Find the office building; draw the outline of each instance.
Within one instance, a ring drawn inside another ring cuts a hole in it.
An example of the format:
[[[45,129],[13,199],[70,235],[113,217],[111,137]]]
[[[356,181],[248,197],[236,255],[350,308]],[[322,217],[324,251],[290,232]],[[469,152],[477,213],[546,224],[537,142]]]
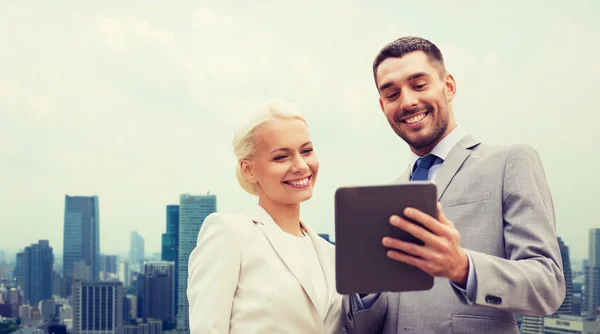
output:
[[[563,266],[563,270],[565,282],[566,289],[566,293],[565,298],[559,309],[557,310],[556,314],[561,314],[572,315],[573,313],[572,303],[573,295],[573,285],[572,272],[569,251],[569,247],[565,245],[562,239],[558,236],[558,240]]]
[[[81,261],[85,262],[91,269],[92,279],[99,279],[100,265],[99,204],[98,196],[73,196],[65,195],[64,221],[63,268],[63,277],[65,280],[65,293],[70,296],[75,263]]]
[[[178,259],[179,227],[179,205],[167,205],[166,210],[166,233],[162,234],[162,249],[161,260],[175,263],[174,264],[174,292],[175,290],[174,302],[175,308],[174,312],[177,316],[178,294]]]
[[[143,272],[143,262],[145,255],[145,245],[144,240],[141,236],[137,231],[131,231],[130,240],[130,245],[129,260],[130,270],[134,272],[139,273]]]
[[[53,273],[54,258],[53,251],[49,244],[48,240],[40,240],[37,244],[33,244],[25,249],[18,257],[21,274],[22,286],[25,301],[30,305],[36,305],[41,301],[51,299],[53,290],[52,282],[54,274]]]
[[[143,305],[144,309],[143,316],[145,320],[151,319],[163,321],[174,325],[175,324],[174,283],[174,263],[163,261],[145,262],[144,281],[144,292]]]
[[[123,315],[122,311],[123,297],[123,290],[122,283],[114,281],[112,282],[84,282],[77,280],[73,282],[73,334],[120,334],[123,330]]]
[[[177,331],[189,332],[188,306],[188,302],[186,293],[187,289],[188,269],[188,261],[190,254],[195,247],[199,231],[203,222],[207,216],[216,211],[217,207],[216,196],[211,194],[203,195],[197,195],[181,194],[180,199],[179,227],[178,266],[178,290]]]
[[[585,300],[582,308],[585,314],[590,314],[595,312],[600,306],[600,228],[594,228],[589,230],[589,257],[584,270],[585,272]]]

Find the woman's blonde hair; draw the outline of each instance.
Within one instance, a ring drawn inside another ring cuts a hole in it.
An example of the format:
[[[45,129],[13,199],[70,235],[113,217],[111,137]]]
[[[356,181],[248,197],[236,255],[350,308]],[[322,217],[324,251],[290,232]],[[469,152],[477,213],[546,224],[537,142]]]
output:
[[[257,188],[255,184],[248,181],[242,173],[240,163],[244,160],[251,158],[255,153],[258,142],[257,133],[260,127],[267,122],[274,119],[297,119],[302,121],[307,124],[304,116],[300,113],[295,105],[287,101],[280,99],[273,99],[253,106],[241,116],[236,125],[232,144],[234,153],[237,159],[236,176],[239,184],[245,191],[253,195],[257,195]]]

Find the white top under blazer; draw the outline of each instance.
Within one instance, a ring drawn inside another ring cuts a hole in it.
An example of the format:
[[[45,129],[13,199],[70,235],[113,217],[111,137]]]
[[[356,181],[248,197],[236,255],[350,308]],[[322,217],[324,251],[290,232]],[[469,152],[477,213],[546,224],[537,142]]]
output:
[[[189,258],[187,295],[189,303],[189,321],[191,334],[218,333],[294,333],[342,333],[341,307],[342,296],[337,293],[335,287],[335,258],[334,246],[319,236],[302,221],[302,225],[307,235],[303,237],[294,236],[282,231],[265,210],[258,206],[246,214],[213,213],[206,218],[200,230],[196,246]]]

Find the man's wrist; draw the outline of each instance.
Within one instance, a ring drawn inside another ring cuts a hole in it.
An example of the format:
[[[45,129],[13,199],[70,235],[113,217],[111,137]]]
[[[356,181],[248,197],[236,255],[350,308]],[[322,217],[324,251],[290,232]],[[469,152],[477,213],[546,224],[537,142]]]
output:
[[[463,250],[463,257],[462,255],[463,260],[461,265],[457,269],[457,273],[454,278],[451,279],[454,283],[462,287],[462,288],[466,288],[467,278],[468,280],[469,266],[469,262],[468,255]]]

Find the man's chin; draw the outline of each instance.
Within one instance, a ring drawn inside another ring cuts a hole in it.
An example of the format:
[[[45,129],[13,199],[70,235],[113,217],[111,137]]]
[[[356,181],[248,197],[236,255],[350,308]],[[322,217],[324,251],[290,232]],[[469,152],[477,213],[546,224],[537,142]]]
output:
[[[404,140],[404,141],[412,147],[419,148],[425,147],[430,144],[433,140],[431,133],[425,133],[426,131],[421,130],[421,131],[410,133],[405,132],[398,135]]]

